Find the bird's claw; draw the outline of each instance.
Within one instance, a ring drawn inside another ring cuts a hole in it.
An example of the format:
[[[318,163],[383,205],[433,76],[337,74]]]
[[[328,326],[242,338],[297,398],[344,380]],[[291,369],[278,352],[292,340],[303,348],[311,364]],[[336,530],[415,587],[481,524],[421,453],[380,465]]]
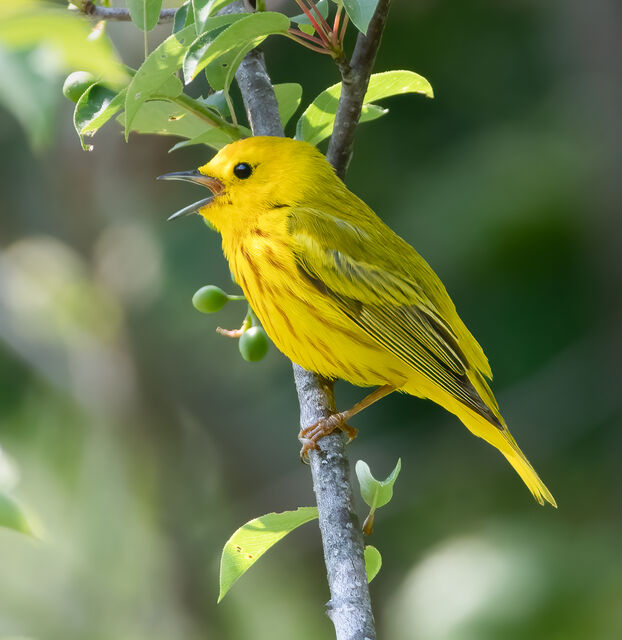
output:
[[[301,429],[298,435],[298,439],[302,444],[300,455],[301,461],[307,465],[309,462],[308,455],[310,450],[318,448],[318,440],[331,433],[336,429],[342,430],[348,437],[348,444],[356,437],[358,430],[352,427],[346,423],[344,414],[340,413],[336,413],[308,427]]]
[[[305,464],[309,464],[309,451],[318,448],[317,443],[312,440],[305,438],[299,436],[299,440],[302,444],[300,452],[300,458],[301,462]]]

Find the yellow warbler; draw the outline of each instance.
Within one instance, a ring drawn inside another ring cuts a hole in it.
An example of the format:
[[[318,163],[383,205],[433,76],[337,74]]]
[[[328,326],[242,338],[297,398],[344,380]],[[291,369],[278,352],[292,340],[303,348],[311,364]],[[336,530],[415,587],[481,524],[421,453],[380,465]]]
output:
[[[492,373],[482,349],[461,320],[443,284],[422,257],[411,246],[385,225],[365,203],[345,187],[323,155],[310,144],[285,138],[255,137],[231,143],[197,171],[168,174],[161,178],[186,180],[205,185],[213,194],[173,215],[199,212],[222,236],[223,249],[235,278],[273,342],[292,361],[327,378],[341,378],[356,385],[380,387],[359,404],[300,432],[304,452],[315,446],[318,439],[338,427],[351,435],[356,432],[345,421],[379,398],[395,390],[430,399],[456,415],[470,431],[493,445],[506,457],[539,502],[557,503],[511,436],[486,380]]]

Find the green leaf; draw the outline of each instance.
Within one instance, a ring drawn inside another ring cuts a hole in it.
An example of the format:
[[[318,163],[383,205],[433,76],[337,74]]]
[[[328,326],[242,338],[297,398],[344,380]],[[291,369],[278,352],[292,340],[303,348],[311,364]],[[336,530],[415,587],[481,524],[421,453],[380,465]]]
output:
[[[426,78],[414,72],[405,70],[394,70],[371,75],[367,91],[365,95],[364,102],[368,102],[377,100],[391,96],[409,93],[416,93],[424,95],[429,98],[434,98],[433,90]]]
[[[20,533],[33,536],[34,531],[24,510],[14,498],[5,493],[0,492],[0,527],[8,528]]]
[[[194,14],[193,7],[190,0],[186,0],[175,13],[172,33],[174,34],[179,32],[184,28],[194,23]]]
[[[21,125],[26,134],[33,149],[39,150],[51,144],[56,125],[56,111],[61,98],[57,78],[47,73],[41,62],[45,60],[46,53],[42,48],[31,51],[9,51],[0,45],[0,103],[10,112]]]
[[[57,8],[53,5],[35,0],[24,2],[11,2],[5,1],[0,3],[0,44],[9,49],[20,50],[42,46],[46,47],[45,70],[47,74],[59,73],[79,69],[90,72],[115,88],[127,84],[128,77],[110,41],[106,36],[88,40],[92,25],[90,21],[63,8]]]
[[[99,83],[90,86],[82,95],[76,104],[74,112],[74,126],[80,138],[82,148],[86,150],[90,148],[83,140],[83,136],[92,136],[124,106],[126,89],[118,93]]]
[[[376,9],[379,0],[343,0],[343,4],[350,19],[360,32],[366,34],[371,19]]]
[[[166,100],[155,99],[144,104],[132,122],[131,130],[143,134],[173,135],[189,139],[194,139],[213,130],[223,131],[222,135],[210,134],[216,140],[220,139],[226,140],[225,144],[250,134],[247,128],[241,127],[235,127],[230,124],[222,129],[215,127],[206,120],[190,106],[186,106]],[[118,119],[121,125],[125,127],[125,120],[126,114],[121,114]],[[215,109],[213,115],[218,116]],[[188,102],[193,102],[190,98]]]
[[[302,86],[296,83],[285,83],[274,85],[274,89],[278,104],[279,113],[283,127],[287,124],[298,108],[300,104],[302,96]]]
[[[224,91],[216,91],[205,97],[199,99],[207,106],[209,106],[215,109],[224,117],[230,117],[229,107],[228,107],[226,98],[225,97]]]
[[[138,28],[144,31],[149,31],[155,27],[158,21],[162,5],[162,0],[127,0],[126,4],[129,10],[132,21]]]
[[[373,510],[381,507],[387,504],[391,499],[393,495],[393,486],[398,476],[401,469],[401,459],[399,459],[392,473],[383,481],[379,481],[374,478],[367,463],[361,460],[357,461],[355,468],[356,473],[360,486],[361,494],[365,502]]]
[[[223,550],[220,569],[220,590],[218,602],[220,602],[238,578],[242,576],[268,549],[297,527],[318,517],[317,507],[301,507],[294,511],[287,511],[280,513],[270,513],[250,521],[237,530],[226,543]]]
[[[187,138],[194,138],[205,132],[210,125],[193,113],[183,107],[164,100],[152,100],[142,105],[139,111],[133,119],[129,130],[142,134],[172,135]],[[126,123],[126,113],[119,115],[118,122],[128,130]]]
[[[191,0],[195,18],[195,27],[197,35],[202,35],[206,22],[210,15],[210,5],[212,4],[212,0]]]
[[[320,93],[304,112],[297,123],[296,138],[315,145],[331,135],[341,90],[341,83],[337,83]],[[410,71],[399,70],[380,73],[372,75],[363,102],[367,103],[395,95],[407,93],[420,93],[432,99],[433,91],[428,81],[420,75]],[[380,114],[376,113],[375,117],[379,117]],[[376,119],[372,117],[367,120]]]
[[[231,50],[206,66],[205,72],[209,85],[214,89],[219,90],[223,90],[226,95],[228,93],[230,86],[235,76],[235,73],[239,65],[247,53],[252,50],[253,45],[247,45]]]
[[[177,33],[171,35],[158,46],[145,60],[132,79],[127,89],[125,105],[126,117],[126,140],[132,125],[132,121],[142,104],[160,92],[161,88],[173,75],[180,67],[186,51],[190,45],[195,34],[193,25],[189,25]],[[183,90],[180,83],[178,95]]]
[[[309,35],[314,35],[315,31],[314,27],[310,25],[306,24],[300,24],[298,28],[299,28],[299,30]]]
[[[233,0],[191,0],[194,11],[197,36],[205,31],[205,27],[209,18],[216,15],[221,9],[233,2]]]
[[[366,545],[364,551],[365,570],[366,569],[368,584],[372,581],[379,572],[382,565],[382,558],[378,549],[371,545]]]
[[[377,119],[387,114],[388,110],[378,105],[372,104],[364,104],[362,108],[359,123],[369,122]]]
[[[269,35],[279,33],[286,33],[290,23],[288,18],[282,14],[274,12],[263,12],[242,16],[236,21],[214,38],[204,33],[200,38],[196,40],[188,51],[184,60],[183,67],[185,81],[186,85],[202,70],[208,65],[227,53],[245,48],[253,48],[257,46]],[[216,18],[209,18],[210,21],[233,16],[220,16]]]
[[[203,34],[194,40],[185,55],[183,63],[184,74],[186,85],[193,79],[186,77],[186,69],[188,69],[204,54],[207,49],[216,38],[231,25],[244,17],[244,14],[233,14],[229,15],[219,16],[209,18],[206,22],[203,29]],[[216,87],[210,83],[210,87],[219,89],[223,87]]]

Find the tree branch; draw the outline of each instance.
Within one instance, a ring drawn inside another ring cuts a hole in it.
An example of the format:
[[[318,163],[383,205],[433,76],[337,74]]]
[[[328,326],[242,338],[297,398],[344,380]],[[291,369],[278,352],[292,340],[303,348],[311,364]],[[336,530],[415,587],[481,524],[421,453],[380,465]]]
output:
[[[337,640],[375,640],[376,635],[364,559],[364,539],[358,518],[354,508],[349,463],[345,448],[345,436],[340,432],[335,432],[322,438],[318,444],[319,448],[309,452],[309,457],[319,516],[319,521],[331,598],[327,605],[327,612],[335,627]],[[294,376],[300,404],[301,426],[308,426],[336,412],[333,383],[294,364]]]
[[[78,0],[74,0],[74,4],[80,12],[96,20],[123,21],[131,21],[129,10],[125,8],[113,8],[96,5],[90,0],[82,1]],[[163,9],[160,13],[158,24],[173,22],[177,9]]]
[[[343,59],[337,61],[342,77],[342,89],[337,112],[327,154],[327,158],[335,168],[337,175],[344,178],[352,153],[355,131],[359,121],[363,102],[387,18],[391,0],[380,0],[368,28],[367,35],[359,33],[350,63]]]
[[[331,598],[327,606],[328,613],[335,627],[337,640],[374,640],[376,636],[363,554],[364,548],[363,536],[354,507],[348,459],[345,450],[345,436],[338,431],[319,440],[319,449],[311,451],[309,455]],[[340,64],[344,85],[327,157],[339,175],[343,177],[351,154],[355,128],[358,122],[364,97],[387,15],[390,0],[380,0],[377,10],[370,24],[367,36],[359,35],[350,65],[343,60]],[[262,56],[256,49],[245,57],[236,74],[251,127],[255,135],[283,135],[276,99]],[[300,407],[300,426],[308,426],[333,414],[336,410],[332,383],[294,364],[293,369]],[[239,0],[224,11],[235,12],[244,11],[243,3]]]

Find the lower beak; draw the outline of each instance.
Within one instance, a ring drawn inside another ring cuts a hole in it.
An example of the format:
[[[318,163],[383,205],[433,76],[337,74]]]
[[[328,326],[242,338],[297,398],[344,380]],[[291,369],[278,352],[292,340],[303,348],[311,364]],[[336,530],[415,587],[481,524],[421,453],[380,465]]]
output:
[[[190,214],[196,213],[202,208],[210,203],[214,197],[221,194],[224,190],[224,186],[222,182],[216,178],[204,175],[196,170],[189,171],[175,172],[159,176],[157,180],[178,180],[196,183],[208,188],[213,194],[188,206],[176,212],[167,219],[172,220]]]

